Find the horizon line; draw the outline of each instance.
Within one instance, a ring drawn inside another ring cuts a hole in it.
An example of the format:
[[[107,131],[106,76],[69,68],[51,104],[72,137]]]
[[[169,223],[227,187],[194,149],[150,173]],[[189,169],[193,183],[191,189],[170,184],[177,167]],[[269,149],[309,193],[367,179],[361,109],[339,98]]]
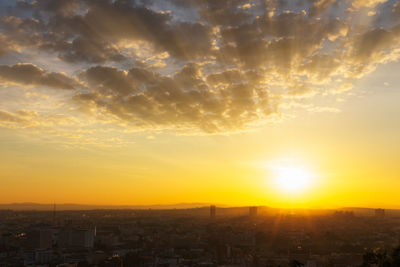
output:
[[[271,209],[288,210],[329,210],[352,209],[377,209],[396,210],[400,210],[400,207],[386,207],[383,205],[379,207],[371,206],[351,206],[329,207],[281,207],[271,206],[264,204],[231,205],[223,204],[218,204],[199,202],[185,202],[166,204],[96,204],[74,203],[59,203],[55,202],[51,203],[25,202],[13,202],[9,203],[0,203],[0,210],[4,210],[1,206],[21,206],[25,205],[38,206],[45,206],[54,207],[54,205],[59,206],[75,206],[88,207],[84,210],[110,210],[132,209],[132,210],[139,209],[172,210],[176,209],[180,210],[200,208],[203,208],[211,206],[215,206],[218,208],[237,208],[260,207]],[[19,209],[22,211],[37,210],[33,208],[27,209]],[[58,209],[59,211],[64,210],[62,211],[72,210],[70,209]],[[5,209],[14,210],[11,208],[7,208]],[[159,208],[152,208],[154,207],[161,207]],[[72,209],[75,210],[80,210],[78,209]]]

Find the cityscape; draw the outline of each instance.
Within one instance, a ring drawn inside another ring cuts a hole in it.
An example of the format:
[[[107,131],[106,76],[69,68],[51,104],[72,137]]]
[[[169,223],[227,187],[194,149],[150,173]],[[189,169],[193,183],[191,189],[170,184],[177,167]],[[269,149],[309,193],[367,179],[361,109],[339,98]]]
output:
[[[0,0],[0,267],[400,267],[400,0]]]
[[[367,266],[380,263],[375,259],[367,256],[389,253],[400,245],[400,211],[379,209],[309,210],[282,210],[259,206],[231,208],[214,206],[183,209],[102,210],[90,210],[56,211],[56,204],[53,211],[23,211],[1,210],[0,215],[0,266],[105,266],[109,267],[134,266],[172,267],[185,266],[201,266],[205,267],[220,266],[308,266]]]

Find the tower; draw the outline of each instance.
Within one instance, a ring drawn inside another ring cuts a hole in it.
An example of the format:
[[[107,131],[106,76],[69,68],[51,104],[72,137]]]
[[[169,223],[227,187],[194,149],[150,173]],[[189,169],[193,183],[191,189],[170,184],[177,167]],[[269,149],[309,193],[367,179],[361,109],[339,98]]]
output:
[[[213,219],[216,217],[216,206],[215,205],[211,205],[210,208],[210,218]]]
[[[53,211],[53,225],[56,225],[56,205],[54,202]]]

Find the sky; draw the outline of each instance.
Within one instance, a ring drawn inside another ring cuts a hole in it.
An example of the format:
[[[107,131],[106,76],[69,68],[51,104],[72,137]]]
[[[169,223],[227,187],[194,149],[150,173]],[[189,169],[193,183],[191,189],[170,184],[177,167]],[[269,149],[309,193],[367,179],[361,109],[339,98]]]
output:
[[[209,203],[234,206],[255,205],[289,208],[381,207],[400,208],[400,118],[400,80],[400,0],[222,0],[59,0],[9,1],[1,0],[0,9],[0,203],[22,202],[133,205],[188,203]]]

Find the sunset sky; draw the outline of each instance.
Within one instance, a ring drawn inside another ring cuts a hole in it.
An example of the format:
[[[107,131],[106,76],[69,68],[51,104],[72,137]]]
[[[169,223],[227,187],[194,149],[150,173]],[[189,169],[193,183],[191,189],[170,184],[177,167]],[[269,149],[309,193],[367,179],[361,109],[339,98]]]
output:
[[[386,0],[153,0],[48,0],[20,1],[0,0],[0,203],[20,202],[131,205],[186,203],[196,202],[229,205],[264,205],[276,207],[332,208],[350,206],[400,208],[400,1]]]

